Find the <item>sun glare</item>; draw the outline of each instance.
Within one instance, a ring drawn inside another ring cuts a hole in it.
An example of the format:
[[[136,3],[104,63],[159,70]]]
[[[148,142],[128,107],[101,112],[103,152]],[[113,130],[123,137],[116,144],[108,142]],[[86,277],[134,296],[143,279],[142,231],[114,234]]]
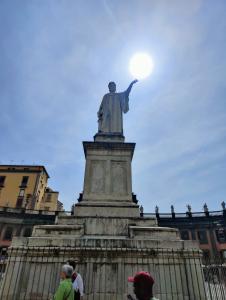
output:
[[[143,79],[147,77],[152,73],[154,65],[152,58],[146,53],[137,53],[135,54],[134,54],[130,61],[129,68],[130,72],[134,78],[141,79]]]

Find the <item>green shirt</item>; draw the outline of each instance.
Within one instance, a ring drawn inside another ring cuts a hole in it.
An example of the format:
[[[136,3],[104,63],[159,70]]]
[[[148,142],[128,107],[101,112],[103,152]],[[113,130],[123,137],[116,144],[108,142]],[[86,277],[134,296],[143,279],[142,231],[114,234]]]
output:
[[[54,296],[54,300],[74,300],[74,292],[71,279],[65,279],[61,281],[59,286]]]

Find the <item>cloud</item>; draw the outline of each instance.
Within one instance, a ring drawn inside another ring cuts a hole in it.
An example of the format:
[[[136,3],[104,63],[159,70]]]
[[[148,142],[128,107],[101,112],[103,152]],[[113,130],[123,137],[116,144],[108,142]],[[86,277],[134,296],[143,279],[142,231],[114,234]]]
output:
[[[124,115],[125,140],[137,142],[133,164],[133,178],[134,190],[147,211],[151,211],[156,204],[168,211],[173,202],[179,210],[183,210],[188,201],[196,210],[201,209],[204,200],[216,210],[226,193],[223,183],[225,160],[225,119],[226,113],[225,96],[226,42],[224,34],[226,27],[224,13],[226,4],[222,1],[215,3],[208,1],[168,1],[111,1],[105,0],[98,3],[94,1],[41,2],[29,1],[22,8],[20,1],[12,4],[1,0],[0,19],[0,35],[1,39],[0,60],[0,123],[3,143],[0,148],[0,155],[3,163],[15,162],[44,163],[50,172],[53,187],[60,191],[60,196],[68,209],[82,188],[85,164],[81,140],[91,140],[97,129],[96,113],[101,100],[107,89],[107,81],[117,80],[119,90],[124,90],[131,79],[127,65],[130,57],[134,52],[142,50],[152,53],[155,62],[155,71],[150,78],[137,84],[131,93],[129,114]]]

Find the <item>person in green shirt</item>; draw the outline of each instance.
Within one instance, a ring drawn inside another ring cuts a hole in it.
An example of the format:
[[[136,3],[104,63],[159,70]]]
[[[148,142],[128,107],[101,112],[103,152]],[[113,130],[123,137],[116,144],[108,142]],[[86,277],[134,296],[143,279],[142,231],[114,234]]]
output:
[[[56,300],[74,300],[74,291],[73,289],[71,277],[72,277],[73,269],[71,266],[67,265],[63,265],[60,276],[61,277],[61,281],[59,286],[55,294],[53,299]]]

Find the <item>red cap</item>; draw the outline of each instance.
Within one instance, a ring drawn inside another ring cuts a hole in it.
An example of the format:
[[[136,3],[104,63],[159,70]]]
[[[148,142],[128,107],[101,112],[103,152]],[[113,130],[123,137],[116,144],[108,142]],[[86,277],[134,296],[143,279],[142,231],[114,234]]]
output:
[[[153,285],[154,283],[154,279],[151,275],[150,273],[143,271],[136,273],[134,277],[128,277],[128,282],[131,282],[136,283],[141,281],[144,280],[148,282]]]

